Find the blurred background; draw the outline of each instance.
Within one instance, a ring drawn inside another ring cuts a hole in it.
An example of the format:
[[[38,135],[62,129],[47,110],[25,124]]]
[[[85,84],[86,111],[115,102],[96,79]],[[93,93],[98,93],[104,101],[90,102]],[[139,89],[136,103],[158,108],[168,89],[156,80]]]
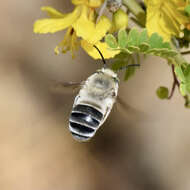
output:
[[[106,189],[113,190],[117,189],[122,190],[190,190],[190,136],[189,121],[190,110],[185,109],[183,105],[183,99],[177,91],[171,101],[160,101],[155,94],[156,88],[161,85],[172,87],[172,75],[169,67],[160,58],[150,57],[142,61],[142,65],[134,77],[127,82],[120,81],[119,95],[129,106],[125,110],[120,104],[115,105],[108,119],[89,143],[79,143],[72,138],[68,129],[68,119],[76,92],[55,93],[50,90],[51,81],[83,81],[96,70],[101,67],[101,61],[95,61],[89,57],[82,50],[78,52],[76,59],[72,59],[70,53],[58,56],[54,55],[53,48],[63,39],[64,31],[53,35],[33,35],[33,22],[46,15],[40,12],[40,6],[48,5],[52,6],[63,12],[68,12],[73,9],[69,0],[45,0],[41,1],[37,0],[29,1],[22,0],[18,1],[7,0],[1,2],[0,15],[0,190],[84,190]]]

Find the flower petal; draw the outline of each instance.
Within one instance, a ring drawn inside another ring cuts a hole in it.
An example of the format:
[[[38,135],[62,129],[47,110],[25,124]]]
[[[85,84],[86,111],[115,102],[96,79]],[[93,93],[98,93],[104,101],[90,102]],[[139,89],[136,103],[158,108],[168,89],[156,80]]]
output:
[[[103,0],[72,0],[72,3],[75,5],[87,5],[88,7],[95,8],[102,6],[100,5],[105,1]]]
[[[100,7],[103,2],[105,1],[103,0],[89,0],[88,3],[89,8],[90,7],[95,7],[93,8]]]
[[[72,27],[69,27],[65,35],[63,40],[56,46],[54,50],[55,54],[59,54],[61,49],[61,51],[62,53],[66,53],[67,51],[71,51],[72,57],[73,58],[75,57],[75,53],[78,49],[80,45],[80,43],[77,38],[76,33]]]
[[[76,5],[80,5],[88,3],[87,2],[87,0],[72,0],[72,4]]]
[[[163,0],[145,0],[145,1],[147,8],[147,17],[146,26],[149,34],[151,34],[155,32],[159,33],[164,39],[164,40],[169,41],[173,35],[174,36],[180,37],[180,36],[182,32],[181,30],[181,26],[185,25],[189,22],[189,18],[181,11],[179,11],[183,9],[181,8],[186,6],[186,2],[182,0],[171,0],[167,1]]]
[[[76,32],[78,37],[79,36],[83,38],[83,39],[88,41],[88,42],[93,44],[102,39],[110,28],[111,28],[111,23],[107,17],[103,16],[102,16],[97,24],[96,24],[89,19],[88,20],[87,14],[88,16],[88,7],[84,6],[83,5],[83,9],[80,18],[72,25]]]
[[[169,30],[167,24],[164,19],[159,13],[155,12],[153,14],[153,11],[150,15],[150,12],[147,16],[146,28],[147,28],[149,35],[154,34],[152,33],[156,32],[161,35],[164,39],[165,41],[169,41],[170,39],[171,34],[174,34],[170,32],[173,32]],[[156,23],[155,21],[156,19]]]
[[[47,12],[47,15],[52,18],[62,18],[66,15],[64,14],[63,14],[55,9],[49,6],[45,6],[41,7],[41,10]]]
[[[72,24],[80,15],[81,11],[81,7],[79,6],[75,8],[73,12],[65,15],[64,18],[55,18],[43,19],[37,20],[34,24],[34,32],[37,33],[55,33],[55,32],[63,30],[68,27],[72,25]]]
[[[104,57],[105,59],[112,58],[117,54],[121,52],[118,50],[114,51],[116,50],[110,50],[106,43],[100,42],[99,42],[95,44],[98,48]],[[93,44],[91,44],[84,40],[81,40],[81,46],[89,55],[95,59],[101,59],[101,57],[97,50],[93,47]]]

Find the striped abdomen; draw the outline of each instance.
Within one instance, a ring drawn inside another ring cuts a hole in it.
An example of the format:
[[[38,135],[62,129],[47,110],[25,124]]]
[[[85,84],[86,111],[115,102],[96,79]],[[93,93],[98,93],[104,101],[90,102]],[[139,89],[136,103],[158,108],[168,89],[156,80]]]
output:
[[[95,108],[93,107],[92,106],[79,104],[74,107],[71,113],[69,123],[69,128],[73,136],[76,140],[82,141],[86,141],[93,137],[96,132],[96,131],[100,125],[100,123],[103,117],[103,114]]]

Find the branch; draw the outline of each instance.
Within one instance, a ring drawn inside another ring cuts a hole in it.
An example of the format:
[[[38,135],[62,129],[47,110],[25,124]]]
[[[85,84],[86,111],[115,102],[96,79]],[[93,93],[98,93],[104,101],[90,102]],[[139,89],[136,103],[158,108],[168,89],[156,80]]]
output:
[[[172,89],[170,94],[168,98],[169,99],[171,99],[173,96],[175,89],[176,86],[179,88],[180,85],[178,80],[177,79],[174,69],[174,65],[172,63],[171,69],[172,68],[173,82]]]
[[[186,55],[190,53],[190,50],[186,51],[180,53],[183,55]]]
[[[175,68],[176,67],[172,64],[171,68],[172,67],[173,82],[172,89],[169,96],[168,95],[168,99],[171,99],[173,96],[176,86],[179,88],[180,88],[180,84],[178,80],[174,70]],[[186,96],[184,96],[185,103],[185,107],[188,108],[190,108],[190,98],[187,94]]]

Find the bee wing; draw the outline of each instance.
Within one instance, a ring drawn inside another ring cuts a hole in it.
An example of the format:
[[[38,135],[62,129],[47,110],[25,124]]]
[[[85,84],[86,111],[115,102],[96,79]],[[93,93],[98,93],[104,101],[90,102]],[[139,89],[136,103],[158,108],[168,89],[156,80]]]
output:
[[[79,89],[84,83],[85,82],[55,82],[53,85],[52,84],[50,89],[52,89],[50,90],[56,93],[64,93],[70,91],[70,92],[74,92],[74,91]]]
[[[124,109],[125,113],[126,111],[129,116],[130,114],[130,117],[135,117],[139,118],[142,117],[146,117],[146,114],[142,111],[138,109],[133,107],[130,105],[120,97],[118,95],[116,103],[117,108],[118,108],[123,112]]]
[[[131,106],[125,102],[122,98],[118,96],[117,99],[117,103],[120,104],[121,107],[125,110],[130,110],[131,108]]]

